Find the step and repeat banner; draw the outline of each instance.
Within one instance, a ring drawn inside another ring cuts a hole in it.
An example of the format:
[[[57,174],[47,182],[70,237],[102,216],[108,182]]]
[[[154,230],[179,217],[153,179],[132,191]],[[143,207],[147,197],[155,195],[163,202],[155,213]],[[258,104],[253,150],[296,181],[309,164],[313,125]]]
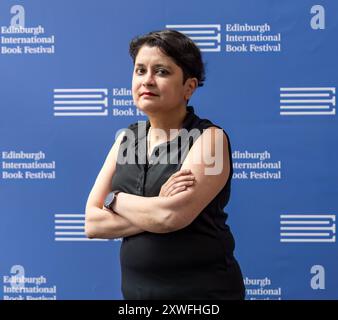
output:
[[[0,5],[0,155],[1,159],[0,176],[0,299],[121,299],[119,254],[121,239],[87,239],[84,232],[84,217],[86,201],[98,173],[115,139],[116,132],[134,122],[147,119],[133,104],[131,85],[133,65],[128,53],[130,39],[154,30],[175,29],[189,36],[201,49],[206,66],[206,86],[197,89],[190,103],[201,118],[206,118],[223,127],[230,137],[234,170],[231,199],[224,211],[230,215],[228,221],[236,240],[235,254],[243,271],[247,299],[338,299],[338,249],[336,239],[336,218],[338,206],[338,131],[336,109],[336,92],[338,81],[338,1],[273,1],[269,0],[181,1],[46,0],[2,1]]]

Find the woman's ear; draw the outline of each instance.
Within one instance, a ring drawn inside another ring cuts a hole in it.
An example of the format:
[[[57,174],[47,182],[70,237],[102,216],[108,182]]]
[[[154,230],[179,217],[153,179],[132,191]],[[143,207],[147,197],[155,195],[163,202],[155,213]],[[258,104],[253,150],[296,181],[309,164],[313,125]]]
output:
[[[185,95],[185,99],[188,100],[189,100],[192,95],[197,87],[198,86],[198,82],[197,78],[189,78],[186,80],[185,87],[186,85]]]

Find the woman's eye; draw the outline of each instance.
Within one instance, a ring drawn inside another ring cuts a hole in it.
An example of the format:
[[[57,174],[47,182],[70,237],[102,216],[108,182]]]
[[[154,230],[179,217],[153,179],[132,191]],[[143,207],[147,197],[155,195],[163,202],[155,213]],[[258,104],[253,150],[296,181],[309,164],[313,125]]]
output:
[[[168,75],[170,73],[165,69],[157,69],[154,71],[158,74],[162,76],[164,75]],[[143,68],[136,68],[135,70],[135,74],[140,75],[144,74],[145,72],[146,74],[146,70]]]
[[[158,72],[162,74],[168,74],[168,71],[164,69],[158,69]]]
[[[169,72],[167,70],[163,69],[158,69],[157,72],[158,73],[161,75],[167,75]]]
[[[135,69],[135,73],[138,74],[143,74],[144,73],[144,69],[140,68],[136,68],[138,69]]]

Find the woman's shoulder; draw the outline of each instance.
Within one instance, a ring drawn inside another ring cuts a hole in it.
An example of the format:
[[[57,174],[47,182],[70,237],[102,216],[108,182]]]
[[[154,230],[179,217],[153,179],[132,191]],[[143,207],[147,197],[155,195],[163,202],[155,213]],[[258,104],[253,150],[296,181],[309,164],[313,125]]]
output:
[[[137,129],[138,125],[138,121],[130,124],[129,125],[127,128],[131,130],[133,130]]]
[[[149,120],[144,120],[140,119],[142,120],[137,120],[136,122],[129,124],[127,128],[131,130],[136,130],[140,127],[145,128],[147,127],[148,123]]]
[[[204,118],[198,118],[198,120],[196,124],[197,127],[203,131],[210,128],[219,129],[223,131],[226,135],[227,137],[228,135],[224,128],[221,126],[215,123],[208,119]]]
[[[219,130],[223,132],[224,138],[228,145],[231,150],[231,147],[229,135],[225,129],[221,126],[215,123],[209,119],[205,118],[199,118],[197,115],[197,118],[195,122],[195,126],[198,127],[202,135],[206,130],[214,132],[218,129]]]

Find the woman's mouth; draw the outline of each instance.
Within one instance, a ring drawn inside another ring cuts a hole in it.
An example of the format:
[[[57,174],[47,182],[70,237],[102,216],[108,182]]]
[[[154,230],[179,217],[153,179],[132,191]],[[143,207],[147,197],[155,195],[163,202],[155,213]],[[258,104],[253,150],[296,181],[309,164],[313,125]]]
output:
[[[157,96],[157,95],[151,92],[144,92],[140,95],[143,96]]]

